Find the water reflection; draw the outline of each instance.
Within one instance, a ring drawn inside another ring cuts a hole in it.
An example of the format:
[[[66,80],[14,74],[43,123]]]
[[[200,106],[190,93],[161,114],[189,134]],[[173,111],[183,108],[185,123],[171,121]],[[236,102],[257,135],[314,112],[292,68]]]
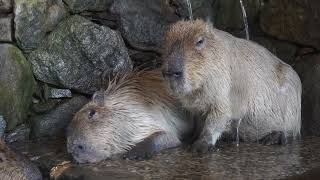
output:
[[[76,177],[89,177],[85,179],[97,179],[107,176],[114,179],[194,179],[281,179],[297,177],[306,172],[312,172],[312,169],[320,167],[320,137],[314,137],[312,138],[307,138],[301,141],[282,146],[266,146],[255,144],[240,143],[238,147],[236,143],[232,144],[222,144],[219,149],[215,152],[201,156],[196,156],[182,149],[172,149],[164,151],[149,160],[137,161],[124,160],[112,161],[105,161],[97,164],[85,165],[74,165],[63,173],[63,179],[73,179]],[[48,147],[47,152],[41,150],[40,155],[34,144],[30,143],[23,145],[16,145],[15,147],[26,152],[31,157],[36,156],[40,157],[36,161],[41,162],[42,157],[41,154],[48,154],[52,153],[45,158],[48,163],[51,158],[51,164],[60,163],[53,161],[59,157],[61,161],[70,160],[66,155],[64,160],[61,155],[58,156],[53,153],[62,152],[62,150],[57,151],[48,144],[42,147]]]

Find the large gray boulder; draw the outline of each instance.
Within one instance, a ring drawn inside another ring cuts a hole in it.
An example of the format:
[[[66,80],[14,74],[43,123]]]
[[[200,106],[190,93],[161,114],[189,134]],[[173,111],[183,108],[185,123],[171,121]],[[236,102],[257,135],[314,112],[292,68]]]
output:
[[[295,65],[295,69],[298,73],[302,82],[303,91],[302,98],[302,135],[313,135],[320,136],[320,79],[320,54],[316,55],[308,55],[304,57]]]
[[[112,76],[122,72],[127,71],[132,69],[132,63],[130,59],[124,43],[119,33],[116,32],[107,27],[100,26],[80,16],[76,15],[65,20],[49,35],[38,49],[30,54],[29,59],[32,64],[33,71],[37,79],[44,82],[55,85],[62,88],[72,89],[84,93],[92,94],[94,92],[105,86],[103,79],[109,75]]]
[[[15,16],[14,20],[15,28],[15,37],[17,41],[19,47],[25,51],[30,51],[36,49],[39,45],[42,40],[48,32],[52,31],[58,23],[68,15],[67,11],[63,4],[62,0],[14,0],[15,4],[14,12]]]
[[[21,123],[26,120],[27,112],[32,100],[32,96],[34,85],[34,81],[32,72],[29,64],[20,50],[16,47],[12,45],[8,44],[0,44],[0,114],[2,114],[4,118],[7,122],[7,130],[11,130],[16,127],[16,125]]]
[[[144,50],[151,50],[158,51],[160,47],[167,25],[176,21],[179,20],[179,16],[175,13],[175,9],[166,1],[160,0],[118,0],[113,3],[110,9],[111,13],[119,16],[120,26],[120,30],[122,35],[127,42],[133,47],[137,49]]]

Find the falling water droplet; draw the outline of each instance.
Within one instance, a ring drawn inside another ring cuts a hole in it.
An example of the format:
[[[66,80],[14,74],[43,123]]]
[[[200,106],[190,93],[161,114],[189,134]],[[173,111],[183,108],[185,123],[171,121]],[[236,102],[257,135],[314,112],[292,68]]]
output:
[[[243,6],[243,2],[244,1],[240,0],[240,4],[241,6],[243,19],[245,27],[246,37],[247,40],[251,39],[249,37],[249,33],[248,24],[247,17],[244,5]]]
[[[236,131],[237,134],[236,139],[236,143],[238,147],[239,145],[239,138],[240,140],[239,135],[239,130],[240,124],[242,119],[240,118],[238,121]]]

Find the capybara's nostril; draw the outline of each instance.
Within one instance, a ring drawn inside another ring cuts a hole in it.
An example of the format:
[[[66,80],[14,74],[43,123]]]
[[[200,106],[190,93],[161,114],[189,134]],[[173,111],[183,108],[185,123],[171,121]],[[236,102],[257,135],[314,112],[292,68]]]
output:
[[[85,148],[81,145],[76,146],[79,148],[77,149],[83,150]]]
[[[177,72],[173,71],[164,71],[163,74],[164,77],[174,78],[177,79],[182,77],[183,73],[180,71],[175,71]]]
[[[182,77],[182,72],[174,72],[173,75],[173,77],[178,78]]]

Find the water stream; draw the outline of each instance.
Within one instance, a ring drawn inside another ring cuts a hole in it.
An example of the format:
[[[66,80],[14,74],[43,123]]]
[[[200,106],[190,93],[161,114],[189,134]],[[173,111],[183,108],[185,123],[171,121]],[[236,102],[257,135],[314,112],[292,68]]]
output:
[[[187,1],[188,9],[189,16],[189,20],[193,20],[192,6],[190,0],[185,0]]]
[[[246,35],[246,39],[249,40],[250,39],[249,34],[249,30],[248,25],[247,16],[245,8],[243,4],[243,2],[244,1],[240,0],[240,2],[242,13],[244,23]]]

